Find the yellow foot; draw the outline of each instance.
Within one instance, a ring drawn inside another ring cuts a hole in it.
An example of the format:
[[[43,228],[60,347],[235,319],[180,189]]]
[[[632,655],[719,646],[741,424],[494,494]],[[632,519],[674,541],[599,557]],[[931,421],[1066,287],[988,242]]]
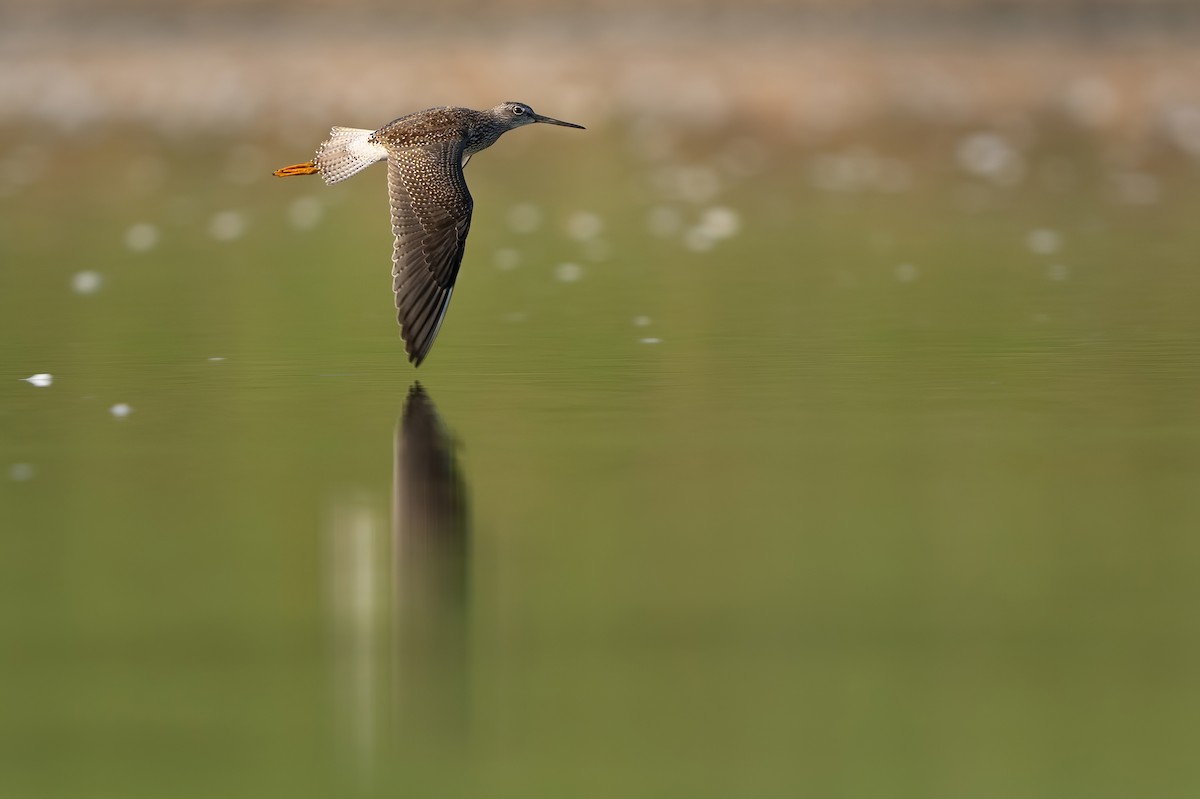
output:
[[[316,165],[312,161],[301,164],[298,164],[284,167],[274,172],[275,176],[283,177],[299,175],[306,175],[315,174],[319,171]]]

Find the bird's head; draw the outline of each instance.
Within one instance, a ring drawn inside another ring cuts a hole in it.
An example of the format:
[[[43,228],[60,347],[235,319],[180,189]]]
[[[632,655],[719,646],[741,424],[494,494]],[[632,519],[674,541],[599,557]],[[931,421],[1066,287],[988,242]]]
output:
[[[538,114],[528,105],[520,102],[508,101],[497,106],[491,110],[492,114],[501,124],[510,129],[533,123],[545,123],[581,129],[583,126],[555,119]]]

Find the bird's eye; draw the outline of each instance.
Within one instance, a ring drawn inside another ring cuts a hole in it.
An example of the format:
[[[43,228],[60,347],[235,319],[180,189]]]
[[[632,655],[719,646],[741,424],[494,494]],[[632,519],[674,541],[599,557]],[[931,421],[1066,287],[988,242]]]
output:
[[[516,116],[524,115],[525,111],[524,107],[520,106],[512,106],[512,113]]]

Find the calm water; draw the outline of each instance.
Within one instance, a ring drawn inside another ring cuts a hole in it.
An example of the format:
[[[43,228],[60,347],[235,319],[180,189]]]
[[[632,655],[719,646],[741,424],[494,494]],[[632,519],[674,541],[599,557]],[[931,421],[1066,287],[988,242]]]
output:
[[[12,797],[261,796],[1193,796],[1199,788],[1200,630],[1200,327],[1196,165],[1169,161],[1131,179],[1084,155],[1027,151],[1020,177],[966,168],[953,149],[884,158],[860,149],[821,154],[763,137],[708,141],[644,163],[615,131],[589,131],[590,140],[538,128],[513,134],[468,169],[478,207],[463,273],[440,340],[419,372],[406,364],[392,319],[383,175],[375,170],[335,188],[267,173],[308,153],[308,143],[194,149],[185,141],[73,141],[53,160],[48,145],[23,144],[0,201],[0,791]]]

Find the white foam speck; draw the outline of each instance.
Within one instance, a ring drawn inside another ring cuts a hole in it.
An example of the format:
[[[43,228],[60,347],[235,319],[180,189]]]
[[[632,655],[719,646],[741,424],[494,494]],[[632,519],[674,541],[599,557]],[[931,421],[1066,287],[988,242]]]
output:
[[[128,228],[125,234],[125,243],[127,248],[135,252],[146,252],[158,244],[159,236],[158,230],[154,225],[147,223],[137,223]]]
[[[209,230],[212,237],[219,241],[232,241],[243,235],[247,227],[247,223],[244,215],[236,211],[222,211],[214,215],[210,222]]]
[[[569,237],[579,241],[585,241],[596,237],[603,230],[603,223],[600,217],[593,213],[585,211],[573,213],[567,221],[566,227]]]
[[[36,387],[46,387],[51,385],[53,381],[53,376],[48,373],[38,373],[24,379],[27,382]]]
[[[640,339],[640,343],[647,344],[658,344],[662,342],[662,339],[657,337],[645,337]]]
[[[125,403],[117,403],[110,408],[110,413],[117,418],[124,418],[130,415],[132,407]]]
[[[9,466],[8,472],[9,478],[14,481],[19,482],[27,481],[33,477],[35,473],[35,469],[31,464],[25,463],[14,463]]]
[[[913,264],[907,263],[902,263],[895,266],[894,272],[896,280],[900,282],[912,282],[918,277],[918,270]]]
[[[556,277],[560,282],[569,283],[577,282],[582,279],[584,270],[582,266],[574,263],[564,263],[557,266],[555,271]]]
[[[310,196],[305,196],[294,199],[289,207],[288,214],[290,223],[294,229],[303,230],[312,229],[320,219],[323,213],[323,206],[317,198]]]
[[[208,361],[213,362],[218,362],[226,360],[221,356],[208,357]]]
[[[727,238],[736,235],[740,229],[740,216],[735,210],[722,206],[716,206],[706,210],[702,216],[700,225],[711,238],[718,239]]]
[[[633,318],[632,322],[634,326],[644,327],[650,325],[652,321],[650,317],[645,315],[640,315]]]
[[[100,289],[103,281],[102,275],[96,271],[88,270],[76,273],[72,278],[71,285],[73,292],[80,294],[90,294],[94,293]]]
[[[1062,237],[1058,232],[1045,228],[1030,230],[1026,237],[1026,244],[1030,251],[1040,255],[1048,255],[1059,251],[1062,243]]]
[[[503,248],[496,251],[493,256],[493,261],[496,268],[503,270],[511,270],[520,264],[520,255],[518,251],[510,248]]]
[[[956,153],[959,164],[967,172],[1002,185],[1012,185],[1020,182],[1025,172],[1025,164],[1022,155],[1003,137],[993,132],[977,132],[964,137],[958,144]]]
[[[532,233],[539,228],[542,222],[542,212],[537,206],[530,203],[519,203],[510,208],[507,217],[510,229],[518,233]]]

